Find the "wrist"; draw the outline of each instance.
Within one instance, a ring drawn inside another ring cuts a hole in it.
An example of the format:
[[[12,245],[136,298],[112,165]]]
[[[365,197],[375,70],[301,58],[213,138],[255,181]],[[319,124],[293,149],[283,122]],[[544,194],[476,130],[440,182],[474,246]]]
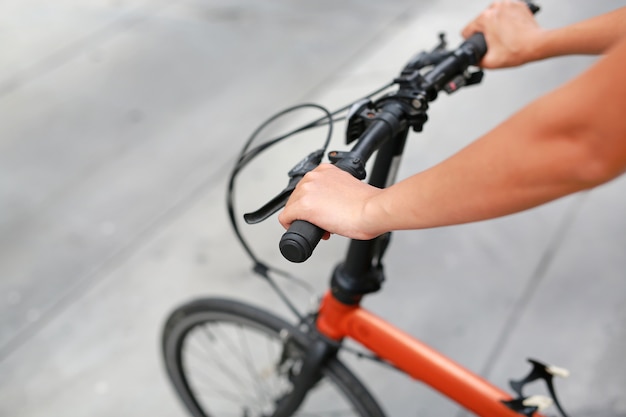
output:
[[[526,46],[522,54],[522,64],[528,63],[541,60],[551,56],[550,47],[553,36],[553,31],[540,28],[538,28],[530,35],[525,43]]]
[[[370,238],[372,238],[394,229],[390,221],[392,218],[390,210],[387,206],[389,202],[385,197],[385,190],[378,190],[378,192],[366,200],[363,206],[361,217],[361,230]]]

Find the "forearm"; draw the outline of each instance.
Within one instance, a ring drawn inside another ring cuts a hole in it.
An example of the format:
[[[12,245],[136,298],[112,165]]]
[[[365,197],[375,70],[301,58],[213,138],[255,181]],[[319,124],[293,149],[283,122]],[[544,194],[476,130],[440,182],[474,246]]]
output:
[[[472,33],[479,32],[484,33],[488,47],[487,53],[480,64],[486,68],[502,68],[515,66],[555,56],[575,54],[602,54],[626,36],[626,7],[577,23],[560,28],[548,30],[540,28],[524,3],[517,1],[500,1],[493,4],[465,27],[462,33],[467,39]]]
[[[580,77],[528,106],[496,128],[452,157],[434,167],[397,184],[373,197],[367,204],[371,227],[393,230],[422,228],[469,222],[501,216],[527,209],[569,194],[603,183],[620,174],[626,166],[626,89],[621,75],[626,64],[626,39],[606,57]]]
[[[626,83],[623,79],[623,70],[626,66],[626,38],[593,67],[571,82],[532,103],[499,126],[450,158],[425,171],[383,190],[370,186],[329,164],[324,164],[305,175],[293,193],[279,219],[286,229],[295,220],[306,220],[330,232],[356,239],[369,239],[391,230],[416,229],[463,223],[497,217],[527,209],[571,193],[589,188],[614,178],[626,169]]]
[[[377,196],[385,214],[389,214],[384,228],[392,230],[417,229],[471,222],[503,216],[530,208],[554,199],[590,187],[593,183],[572,179],[568,173],[571,164],[579,164],[576,147],[569,148],[566,139],[559,140],[541,141],[537,135],[520,122],[527,117],[520,116],[481,138],[449,159],[434,167],[397,184]],[[515,126],[522,128],[512,135]]]
[[[577,54],[601,54],[607,51],[626,35],[626,7],[583,21],[557,29],[543,30],[537,41],[528,52],[530,57],[529,61],[538,60],[557,56]]]

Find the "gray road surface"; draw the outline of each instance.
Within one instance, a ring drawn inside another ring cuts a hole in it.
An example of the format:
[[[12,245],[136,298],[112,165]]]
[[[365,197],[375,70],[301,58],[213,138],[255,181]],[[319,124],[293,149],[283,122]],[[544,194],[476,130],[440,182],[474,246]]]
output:
[[[0,321],[0,416],[37,416],[184,415],[162,372],[158,342],[164,317],[180,302],[203,295],[229,295],[282,311],[270,290],[249,272],[249,263],[229,230],[224,205],[226,175],[247,134],[272,112],[296,102],[318,100],[331,107],[346,103],[392,78],[415,50],[431,47],[439,30],[447,30],[453,43],[462,25],[484,6],[485,2],[358,2],[140,1],[45,2],[8,0],[0,5]],[[367,301],[367,306],[469,368],[502,386],[526,372],[525,357],[534,357],[571,368],[573,377],[558,384],[563,400],[574,416],[626,416],[626,388],[626,307],[626,179],[622,178],[588,193],[570,197],[525,213],[479,224],[396,234],[388,256],[385,291]],[[589,58],[568,58],[487,74],[484,85],[435,102],[424,134],[411,140],[401,176],[432,165],[481,134],[525,103],[576,75],[594,61]],[[357,367],[391,415],[454,415],[458,410],[435,393],[388,371],[356,361]],[[252,209],[282,187],[287,169],[313,147],[304,142],[275,152],[241,178],[240,205]],[[273,220],[245,231],[264,257],[301,275],[319,291],[345,243],[339,237],[322,246],[311,262],[301,267],[286,266],[275,251],[280,229]],[[622,5],[620,1],[582,2],[546,3],[539,19],[545,26],[560,26]]]

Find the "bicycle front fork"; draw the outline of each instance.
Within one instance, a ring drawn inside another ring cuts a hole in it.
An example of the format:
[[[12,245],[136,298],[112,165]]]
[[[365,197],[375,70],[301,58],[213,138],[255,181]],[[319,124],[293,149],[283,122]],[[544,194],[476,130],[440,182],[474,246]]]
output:
[[[336,356],[338,349],[338,345],[330,341],[324,339],[321,335],[317,335],[313,341],[308,345],[303,357],[301,365],[299,370],[294,369],[294,364],[290,365],[290,380],[292,384],[292,390],[277,401],[276,408],[271,417],[287,417],[293,415],[305,399],[306,395],[311,388],[321,379],[323,366],[326,362]],[[292,355],[289,352],[289,342],[287,339],[284,344],[283,361],[287,359]]]

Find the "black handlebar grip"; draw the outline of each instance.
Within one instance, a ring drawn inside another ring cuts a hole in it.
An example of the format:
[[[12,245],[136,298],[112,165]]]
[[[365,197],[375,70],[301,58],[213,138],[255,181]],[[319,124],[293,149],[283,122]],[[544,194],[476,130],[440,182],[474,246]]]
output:
[[[487,52],[487,44],[483,33],[478,32],[473,34],[463,43],[462,47],[468,47],[472,50],[474,59],[470,63],[473,65],[477,65],[481,60]]]
[[[475,61],[469,63],[472,65],[476,65],[480,62],[487,52],[487,44],[483,33],[476,32],[467,39],[462,46],[468,46],[473,50],[474,56]],[[533,15],[537,13],[541,8],[529,0],[524,0],[530,11]]]
[[[282,254],[287,260],[296,263],[301,263],[308,259],[317,245],[324,235],[325,231],[309,222],[301,220],[297,220],[292,223],[287,231],[283,235],[279,243],[279,247]]]

